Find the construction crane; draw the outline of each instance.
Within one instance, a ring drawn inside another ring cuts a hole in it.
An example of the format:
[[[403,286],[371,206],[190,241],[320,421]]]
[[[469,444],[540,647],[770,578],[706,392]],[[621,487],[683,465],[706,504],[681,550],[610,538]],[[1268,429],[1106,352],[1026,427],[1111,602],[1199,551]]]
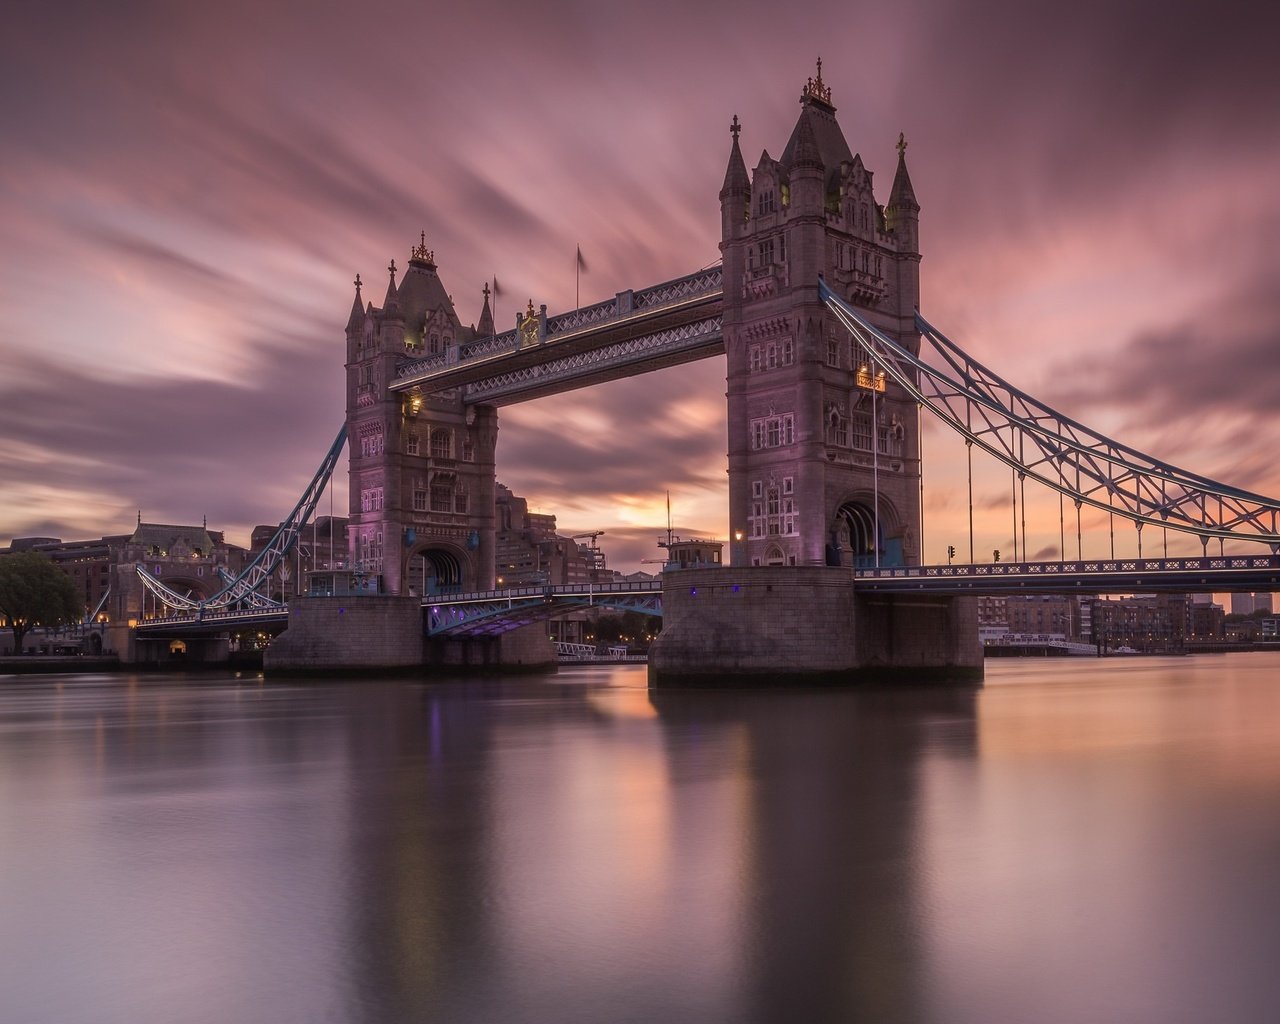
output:
[[[599,571],[605,569],[605,553],[597,545],[596,541],[598,537],[605,534],[605,530],[597,530],[571,535],[571,539],[578,540],[585,538],[590,538],[590,544],[585,546],[590,557],[592,569]],[[579,545],[581,551],[583,546]]]

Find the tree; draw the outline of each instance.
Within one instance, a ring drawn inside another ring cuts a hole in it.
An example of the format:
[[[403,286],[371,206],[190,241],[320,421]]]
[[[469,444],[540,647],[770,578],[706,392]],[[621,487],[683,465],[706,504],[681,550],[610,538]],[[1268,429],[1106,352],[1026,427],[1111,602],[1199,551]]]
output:
[[[54,626],[79,620],[84,612],[74,583],[52,560],[36,552],[20,552],[0,557],[0,613],[14,631],[15,653],[21,653],[24,636],[34,625]]]

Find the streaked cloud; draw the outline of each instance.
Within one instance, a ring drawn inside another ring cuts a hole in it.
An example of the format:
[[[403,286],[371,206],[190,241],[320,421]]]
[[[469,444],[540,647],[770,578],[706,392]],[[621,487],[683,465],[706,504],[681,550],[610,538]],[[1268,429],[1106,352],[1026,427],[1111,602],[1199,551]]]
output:
[[[280,519],[306,483],[342,416],[342,333],[357,271],[374,301],[423,230],[464,323],[477,319],[483,281],[501,279],[500,326],[529,298],[556,311],[572,304],[574,247],[587,255],[583,302],[695,270],[718,258],[720,188],[732,114],[741,116],[746,160],[782,150],[796,115],[798,91],[820,51],[847,137],[886,196],[901,130],[922,210],[924,312],[945,332],[1016,382],[1070,413],[1162,457],[1261,491],[1280,491],[1271,453],[1279,446],[1280,138],[1273,128],[1280,92],[1271,52],[1280,18],[1274,9],[1212,7],[1089,2],[1050,10],[1006,3],[811,4],[782,18],[767,4],[502,3],[221,4],[214,8],[135,1],[24,6],[7,16],[0,59],[0,265],[0,545],[16,534],[87,536],[127,529],[138,506],[150,519],[209,520],[244,541],[252,524]],[[614,565],[655,554],[670,489],[679,531],[725,536],[723,363],[715,361],[502,411],[498,476],[573,532],[599,528]],[[930,432],[926,539],[934,557],[969,530],[963,448]],[[977,466],[975,548],[1008,547],[1008,470]],[[1029,499],[1030,549],[1060,547],[1057,497]]]

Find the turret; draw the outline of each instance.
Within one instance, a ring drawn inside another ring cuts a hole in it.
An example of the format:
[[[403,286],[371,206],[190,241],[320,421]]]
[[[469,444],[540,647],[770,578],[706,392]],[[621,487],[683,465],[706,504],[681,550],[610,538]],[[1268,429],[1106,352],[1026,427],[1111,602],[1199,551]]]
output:
[[[751,188],[749,178],[741,152],[738,138],[741,128],[737,115],[734,115],[731,125],[731,151],[720,196],[722,212],[722,239],[727,240],[741,233],[746,221]]]
[[[476,328],[477,337],[492,337],[495,333],[495,326],[489,300],[490,290],[488,282],[486,282],[483,289],[483,307]]]
[[[899,251],[906,253],[919,253],[918,216],[920,210],[905,163],[905,150],[908,146],[901,132],[897,146],[899,156],[895,176],[886,210],[887,228],[899,238]]]
[[[358,273],[354,281],[355,293],[353,304],[346,327],[347,336],[349,341],[353,340],[363,328],[365,314],[361,292],[362,283]]]

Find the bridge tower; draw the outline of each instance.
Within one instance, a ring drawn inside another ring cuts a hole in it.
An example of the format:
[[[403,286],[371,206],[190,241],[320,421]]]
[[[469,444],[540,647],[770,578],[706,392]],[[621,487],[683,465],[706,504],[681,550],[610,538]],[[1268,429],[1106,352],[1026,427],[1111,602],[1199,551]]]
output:
[[[919,563],[921,530],[919,422],[916,405],[890,381],[880,377],[869,355],[840,329],[820,300],[816,283],[819,276],[881,329],[914,352],[920,348],[913,316],[919,300],[918,206],[906,168],[904,139],[899,138],[897,171],[886,205],[876,203],[870,172],[844,139],[819,63],[802,91],[800,115],[779,160],[765,150],[749,176],[740,150],[738,118],[734,116],[729,162],[721,192],[724,316],[727,368],[730,523],[733,565],[886,565]]]
[[[485,405],[465,405],[458,389],[425,395],[391,393],[386,389],[403,363],[426,356],[456,353],[457,344],[494,331],[486,293],[479,329],[463,327],[437,272],[434,256],[421,237],[398,287],[394,260],[389,267],[390,280],[381,308],[363,304],[360,277],[347,326],[347,421],[349,444],[350,518],[348,546],[352,567],[382,578],[384,592],[405,596],[493,586],[496,409]]]

